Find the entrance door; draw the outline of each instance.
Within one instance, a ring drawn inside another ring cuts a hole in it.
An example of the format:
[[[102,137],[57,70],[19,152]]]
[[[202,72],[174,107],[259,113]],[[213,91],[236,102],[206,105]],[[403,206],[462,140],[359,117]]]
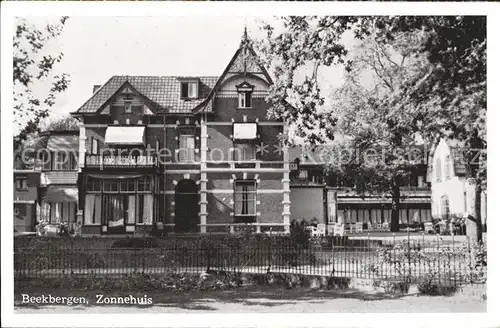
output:
[[[199,211],[198,187],[195,182],[189,179],[182,179],[177,185],[175,191],[175,225],[174,232],[199,232],[198,222],[199,224],[199,219],[198,215]]]

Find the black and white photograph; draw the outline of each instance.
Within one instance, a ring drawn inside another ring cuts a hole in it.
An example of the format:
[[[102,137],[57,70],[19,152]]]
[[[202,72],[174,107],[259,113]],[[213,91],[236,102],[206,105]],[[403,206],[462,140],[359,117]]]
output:
[[[459,314],[477,315],[476,327],[491,324],[491,281],[488,288],[488,242],[488,213],[487,142],[487,29],[495,37],[489,23],[499,17],[488,10],[454,13],[347,15],[328,10],[323,14],[268,14],[256,4],[251,11],[230,15],[151,14],[121,14],[118,6],[108,4],[105,12],[91,14],[60,11],[24,14],[17,10],[2,13],[2,49],[2,97],[2,249],[2,290],[2,300],[9,298],[9,325],[17,325],[23,316],[73,314],[71,326],[92,326],[83,319],[87,314],[169,314],[210,315],[239,314],[283,314],[283,320],[239,322],[237,326],[281,325],[289,314],[330,314],[385,313],[418,313],[422,316],[401,317],[391,325],[437,325],[427,321],[434,314],[446,314],[442,324],[461,324]],[[495,59],[492,51],[488,56],[489,75],[497,74],[490,65]],[[42,319],[37,324],[50,327],[59,323]],[[108,321],[123,326],[130,324],[117,317]],[[288,320],[288,326],[308,322]]]

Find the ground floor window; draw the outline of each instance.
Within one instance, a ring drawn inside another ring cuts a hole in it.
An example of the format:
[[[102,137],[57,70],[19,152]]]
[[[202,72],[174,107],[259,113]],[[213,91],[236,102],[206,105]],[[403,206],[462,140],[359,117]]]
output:
[[[42,201],[41,213],[41,217],[42,221],[53,224],[62,223],[60,222],[70,223],[74,223],[76,218],[77,205],[76,202],[50,202]]]
[[[385,222],[391,222],[392,211],[390,209],[378,208],[346,208],[338,210],[337,217],[339,223],[354,223],[359,222],[366,223],[379,224]],[[430,208],[421,208],[410,207],[399,209],[399,222],[403,224],[414,224],[428,222],[432,220]]]
[[[234,213],[236,222],[255,222],[256,216],[256,185],[255,181],[251,180],[241,180],[235,182],[234,197]]]
[[[442,196],[441,199],[441,210],[442,218],[446,220],[447,219],[449,218],[450,212],[449,200],[447,196]]]
[[[149,193],[147,194],[104,194],[100,195],[94,194],[90,194],[86,195],[85,204],[85,216],[84,225],[106,225],[109,227],[122,227],[127,224],[131,225],[136,224],[144,224],[149,225],[153,223],[153,195]]]

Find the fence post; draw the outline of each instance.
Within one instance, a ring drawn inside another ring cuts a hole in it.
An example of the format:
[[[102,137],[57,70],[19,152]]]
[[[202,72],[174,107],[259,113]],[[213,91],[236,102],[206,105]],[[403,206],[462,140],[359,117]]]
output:
[[[407,282],[408,286],[411,281],[411,250],[412,252],[410,233],[410,229],[411,228],[407,227],[407,231],[408,249],[408,273]]]
[[[469,263],[469,272],[470,282],[471,286],[473,282],[472,263],[472,258],[471,249],[470,240],[470,236],[467,236],[468,251]]]

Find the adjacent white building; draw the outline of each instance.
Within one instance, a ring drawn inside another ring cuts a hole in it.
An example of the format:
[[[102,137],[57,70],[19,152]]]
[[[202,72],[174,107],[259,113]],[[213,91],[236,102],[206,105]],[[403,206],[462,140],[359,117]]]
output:
[[[475,196],[475,191],[474,184],[469,181],[466,177],[466,166],[461,151],[461,144],[455,140],[448,140],[442,138],[430,156],[429,174],[428,178],[431,182],[432,204],[432,214],[433,218],[437,219],[441,218],[445,219],[451,216],[464,217],[474,216]],[[486,189],[484,188],[481,201],[482,213],[481,213],[483,225],[486,223]]]

